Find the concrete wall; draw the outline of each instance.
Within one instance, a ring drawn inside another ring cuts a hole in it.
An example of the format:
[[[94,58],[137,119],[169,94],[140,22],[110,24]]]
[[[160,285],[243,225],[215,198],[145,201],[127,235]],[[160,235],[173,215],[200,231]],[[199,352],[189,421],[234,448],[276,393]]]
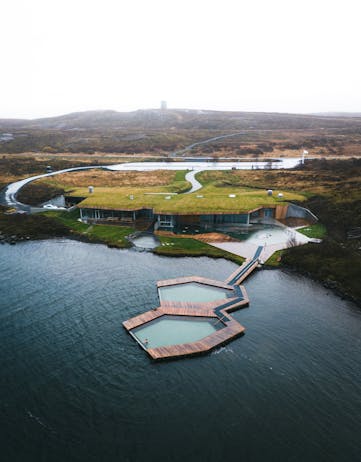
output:
[[[302,218],[312,223],[318,222],[318,218],[308,209],[299,206],[294,204],[290,204],[288,207],[287,211],[286,218],[292,217],[297,218]]]

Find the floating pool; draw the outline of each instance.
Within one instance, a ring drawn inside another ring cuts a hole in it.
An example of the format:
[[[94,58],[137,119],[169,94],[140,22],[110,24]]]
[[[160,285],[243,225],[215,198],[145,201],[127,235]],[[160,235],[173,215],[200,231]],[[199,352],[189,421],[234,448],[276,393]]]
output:
[[[188,302],[194,302],[199,303],[204,302],[208,302],[226,298],[232,295],[232,290],[212,286],[195,282],[189,282],[191,283],[186,283],[162,287],[159,288],[159,297],[161,301]]]
[[[194,342],[199,340],[209,335],[222,328],[223,324],[219,322],[218,318],[204,317],[200,318],[187,316],[170,316],[164,315],[159,318],[149,322],[144,325],[130,331],[145,348],[155,348],[165,346]]]

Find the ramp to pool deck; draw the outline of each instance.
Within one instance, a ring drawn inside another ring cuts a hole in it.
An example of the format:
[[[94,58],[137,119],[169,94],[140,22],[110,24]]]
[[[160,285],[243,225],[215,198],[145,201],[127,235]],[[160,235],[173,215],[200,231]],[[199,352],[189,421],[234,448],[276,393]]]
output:
[[[242,283],[257,267],[259,263],[259,258],[263,250],[263,246],[259,246],[256,251],[252,259],[247,260],[228,277],[225,282],[230,285],[238,285]]]

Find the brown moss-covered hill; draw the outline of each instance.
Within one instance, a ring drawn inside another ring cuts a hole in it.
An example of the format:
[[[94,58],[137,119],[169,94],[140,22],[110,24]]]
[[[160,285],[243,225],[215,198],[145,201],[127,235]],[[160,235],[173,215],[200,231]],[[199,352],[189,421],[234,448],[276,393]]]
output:
[[[184,110],[146,110],[123,113],[112,111],[92,111],[36,120],[0,120],[0,132],[13,136],[0,143],[0,153],[19,153],[32,151],[50,153],[116,153],[164,155],[180,150],[193,143],[220,135],[239,133],[239,136],[223,139],[195,147],[190,153],[201,156],[241,156],[298,155],[303,148],[308,149],[311,155],[332,155],[353,156],[360,155],[361,137],[361,117],[288,114]]]

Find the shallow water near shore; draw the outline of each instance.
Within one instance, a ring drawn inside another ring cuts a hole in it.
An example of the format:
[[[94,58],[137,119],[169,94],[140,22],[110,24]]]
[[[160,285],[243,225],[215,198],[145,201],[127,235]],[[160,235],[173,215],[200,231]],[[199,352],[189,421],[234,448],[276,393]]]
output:
[[[0,246],[0,371],[0,423],[1,461],[149,461],[293,461],[358,461],[360,452],[361,402],[361,312],[353,303],[341,299],[309,279],[277,270],[256,272],[245,283],[251,306],[232,315],[247,328],[245,335],[208,355],[168,362],[154,363],[122,327],[122,321],[159,305],[156,280],[194,275],[223,280],[237,268],[229,261],[204,258],[171,258],[67,240],[53,240]]]
[[[140,248],[145,250],[149,250],[154,248],[160,245],[160,241],[159,240],[154,234],[150,233],[141,233],[136,237],[132,239],[131,240],[131,241],[135,247]]]

